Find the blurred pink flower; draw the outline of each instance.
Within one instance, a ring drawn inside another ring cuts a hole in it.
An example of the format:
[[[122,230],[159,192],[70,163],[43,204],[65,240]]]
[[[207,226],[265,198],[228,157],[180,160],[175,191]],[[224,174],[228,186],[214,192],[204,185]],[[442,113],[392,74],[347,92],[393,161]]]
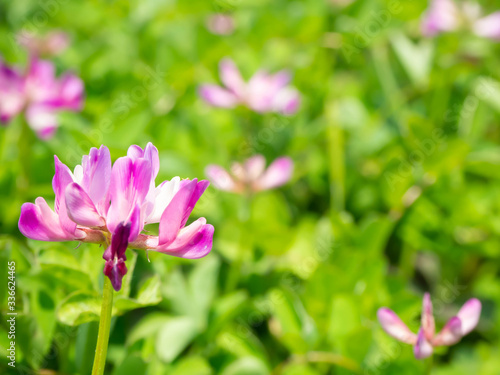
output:
[[[378,310],[378,319],[383,329],[391,336],[400,341],[414,346],[414,354],[417,359],[423,359],[429,357],[433,352],[433,348],[437,346],[449,346],[455,344],[464,336],[473,330],[477,325],[480,317],[481,309],[481,305],[480,301],[474,298],[467,301],[458,312],[456,316],[452,317],[438,334],[435,333],[435,324],[433,314],[433,308],[430,296],[427,292],[423,299],[423,310],[421,318],[421,326],[417,334],[413,333],[400,319],[393,311],[385,307]]]
[[[265,165],[265,158],[261,155],[255,155],[248,159],[242,164],[234,162],[230,173],[220,166],[216,165],[208,165],[205,170],[205,173],[217,189],[236,193],[255,192],[272,189],[281,186],[288,182],[291,178],[293,170],[293,163],[291,159],[287,157],[281,157],[273,161],[266,170]]]
[[[156,251],[179,257],[194,259],[207,255],[211,251],[214,228],[201,218],[186,226],[187,221],[196,203],[208,185],[209,181],[180,180],[179,176],[155,186],[155,180],[159,170],[159,160],[157,148],[150,143],[143,149],[134,145],[128,149],[127,156],[118,158],[112,166],[109,150],[103,145],[100,149],[92,148],[89,155],[83,156],[81,165],[77,165],[73,172],[55,156],[55,174],[53,180],[55,199],[54,211],[49,207],[44,199],[40,197],[33,203],[23,204],[19,221],[19,229],[23,235],[34,240],[47,241],[77,241],[103,244],[107,247],[103,255],[106,262],[104,272],[110,279],[115,290],[120,290],[122,278],[127,273],[125,252],[128,247]],[[142,234],[144,226],[152,223],[159,223],[159,236]]]
[[[244,105],[253,110],[260,113],[271,112],[279,112],[285,114],[293,114],[298,110],[300,102],[300,96],[298,91],[294,88],[288,85],[291,79],[290,74],[285,71],[281,71],[273,75],[270,74],[265,71],[259,71],[250,79],[248,83],[244,81],[238,69],[232,60],[226,58],[221,61],[219,65],[221,80],[225,87],[210,84],[202,85],[199,89],[200,96],[208,103],[217,107],[228,108],[232,108],[238,105]]]
[[[27,49],[30,54],[35,56],[44,55],[56,55],[64,51],[69,46],[70,40],[69,36],[65,32],[59,31],[52,31],[41,37],[37,36],[25,31],[23,31],[17,35],[17,40],[20,45]]]
[[[229,35],[234,32],[235,26],[233,17],[227,14],[220,13],[216,13],[209,16],[206,24],[209,31],[214,34],[219,35]]]
[[[84,85],[80,78],[70,73],[65,73],[57,80],[54,65],[47,61],[32,58],[27,72],[24,74],[0,61],[0,121],[4,126],[16,115],[24,111],[27,123],[41,139],[47,139],[53,136],[58,125],[57,118],[57,113],[63,110],[80,111],[83,105]]]
[[[449,32],[458,30],[462,28],[469,28],[478,36],[500,41],[500,12],[493,13],[485,17],[481,17],[481,7],[475,3],[465,2],[460,6],[452,0],[431,0],[429,8],[425,13],[422,19],[422,31],[425,36],[433,36],[443,32]]]

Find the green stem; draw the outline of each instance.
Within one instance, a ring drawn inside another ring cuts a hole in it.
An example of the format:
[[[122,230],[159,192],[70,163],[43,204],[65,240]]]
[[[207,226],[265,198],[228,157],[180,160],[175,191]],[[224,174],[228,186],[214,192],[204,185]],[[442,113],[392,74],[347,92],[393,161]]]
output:
[[[104,277],[103,295],[99,327],[96,349],[92,373],[92,375],[102,375],[104,372],[106,361],[106,357],[108,346],[112,313],[113,297],[113,289],[110,281],[108,277]]]
[[[432,370],[433,364],[433,356],[430,356],[425,362],[426,369],[425,373],[428,375],[430,375]]]
[[[345,166],[344,143],[344,137],[343,130],[338,123],[336,103],[333,100],[328,103],[327,108],[329,159],[330,188],[331,200],[331,209],[332,215],[341,213],[345,208]]]

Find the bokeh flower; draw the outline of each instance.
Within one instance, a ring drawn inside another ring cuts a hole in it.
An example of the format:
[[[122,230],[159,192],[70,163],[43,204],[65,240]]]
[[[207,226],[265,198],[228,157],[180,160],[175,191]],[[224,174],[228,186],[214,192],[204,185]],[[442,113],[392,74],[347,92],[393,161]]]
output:
[[[49,139],[54,135],[58,125],[57,116],[58,112],[66,110],[79,111],[83,108],[84,85],[80,78],[70,73],[65,73],[60,77],[56,79],[55,67],[51,62],[32,57],[27,72],[23,74],[17,69],[9,66],[4,62],[0,60],[0,122],[4,125],[8,124],[13,117],[20,113],[24,112],[27,123],[41,139]]]
[[[62,31],[52,31],[43,36],[37,36],[26,31],[23,31],[17,35],[17,42],[29,52],[33,56],[47,55],[48,56],[56,55],[64,51],[69,46],[70,40],[68,34]]]
[[[270,74],[263,70],[259,71],[250,79],[248,83],[244,81],[238,69],[232,60],[226,58],[219,63],[220,77],[224,87],[211,84],[202,85],[199,89],[200,96],[208,103],[216,107],[229,108],[233,108],[238,105],[243,105],[258,113],[277,112],[288,115],[294,113],[298,110],[300,103],[300,96],[298,91],[289,85],[291,78],[290,74],[285,71],[281,71],[275,74]]]
[[[234,32],[235,26],[234,20],[232,16],[228,14],[218,13],[210,15],[207,19],[206,25],[208,30],[212,33],[218,35],[229,35]]]
[[[422,19],[422,31],[425,36],[433,36],[439,33],[456,31],[460,29],[469,29],[478,36],[500,41],[500,12],[496,12],[484,17],[481,16],[481,7],[477,3],[465,2],[460,5],[451,0],[431,0],[429,8],[425,13]]]
[[[384,307],[378,310],[378,319],[383,329],[391,336],[400,341],[414,346],[414,354],[417,359],[423,359],[429,357],[433,352],[433,348],[437,346],[449,346],[455,344],[464,336],[473,330],[477,325],[480,317],[481,309],[481,305],[480,301],[474,298],[467,301],[455,316],[450,319],[439,333],[435,334],[435,323],[433,315],[433,308],[430,296],[427,292],[423,299],[423,309],[421,319],[421,326],[417,334],[413,333],[392,310]]]
[[[155,180],[159,170],[159,160],[157,148],[150,143],[143,149],[134,145],[128,149],[127,156],[118,158],[112,166],[109,150],[103,145],[100,149],[92,148],[89,155],[83,156],[81,165],[77,165],[73,172],[55,156],[55,174],[53,180],[55,199],[54,212],[41,196],[32,203],[23,204],[19,221],[19,228],[22,234],[29,238],[44,241],[76,241],[105,244],[106,248],[103,257],[105,261],[104,274],[109,277],[115,290],[120,290],[122,279],[127,271],[125,264],[127,247],[156,251],[179,257],[194,259],[207,255],[211,251],[214,228],[201,218],[188,225],[186,223],[196,203],[208,185],[208,181],[181,179],[177,177],[156,186]],[[159,236],[151,235],[141,233],[146,224],[159,223]]]
[[[218,165],[208,165],[205,170],[205,174],[217,189],[237,193],[255,192],[272,189],[283,185],[288,182],[291,178],[293,170],[293,163],[291,159],[287,157],[281,157],[273,161],[266,170],[265,166],[266,162],[262,155],[256,155],[249,158],[243,164],[234,162],[231,168],[231,172],[226,171],[224,168]]]

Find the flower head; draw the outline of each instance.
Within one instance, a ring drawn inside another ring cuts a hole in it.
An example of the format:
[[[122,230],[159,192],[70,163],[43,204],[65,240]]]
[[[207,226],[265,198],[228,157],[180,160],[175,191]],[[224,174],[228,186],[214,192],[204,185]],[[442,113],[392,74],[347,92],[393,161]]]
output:
[[[473,330],[478,323],[481,311],[481,305],[480,301],[474,298],[467,301],[455,316],[450,319],[439,333],[435,334],[435,324],[433,314],[433,308],[430,296],[427,292],[423,299],[423,309],[421,319],[421,326],[417,334],[413,333],[392,310],[384,307],[379,309],[377,314],[379,321],[386,333],[400,341],[414,346],[414,354],[417,359],[423,359],[429,357],[432,353],[435,346],[449,346],[455,344],[464,336]]]
[[[279,112],[285,114],[293,114],[298,110],[300,102],[300,96],[298,91],[294,88],[288,85],[291,79],[290,75],[285,71],[281,71],[275,74],[270,74],[265,71],[259,71],[250,79],[248,83],[244,81],[238,69],[232,60],[226,58],[221,61],[219,65],[221,79],[225,87],[209,84],[201,86],[199,90],[200,96],[208,103],[217,107],[232,108],[238,105],[244,105],[256,112],[262,113],[271,112]]]
[[[496,12],[485,17],[481,17],[481,9],[479,5],[474,3],[465,2],[460,6],[452,0],[431,0],[429,8],[423,16],[421,25],[423,34],[427,36],[433,36],[439,33],[455,31],[462,28],[469,28],[478,36],[500,41],[500,12]]]
[[[69,46],[70,38],[65,32],[59,31],[52,31],[43,36],[36,36],[29,32],[23,31],[17,35],[17,40],[20,45],[27,49],[30,54],[35,56],[44,55],[56,55],[64,51]]]
[[[0,122],[5,125],[16,115],[24,111],[26,121],[41,139],[47,139],[53,136],[58,126],[57,113],[63,110],[78,111],[82,109],[84,88],[83,83],[78,77],[67,72],[57,79],[55,75],[55,68],[52,63],[32,57],[28,70],[24,74],[0,61]]]
[[[100,149],[92,148],[89,155],[83,156],[81,165],[77,165],[73,172],[55,156],[55,174],[53,180],[53,187],[55,194],[54,212],[47,204],[43,198],[39,197],[32,203],[23,204],[19,221],[19,228],[22,234],[29,238],[44,241],[64,241],[73,240],[104,244],[106,249],[103,255],[105,262],[104,272],[110,279],[115,290],[121,289],[121,281],[127,270],[125,265],[126,251],[128,247],[156,251],[179,257],[195,259],[206,255],[211,251],[214,228],[201,218],[188,225],[186,223],[196,203],[208,185],[208,181],[182,180],[177,176],[156,186],[155,180],[159,170],[159,160],[157,148],[150,143],[144,149],[134,145],[128,149],[127,156],[118,158],[112,166],[109,150],[103,145]],[[145,225],[159,222],[159,236],[142,234]]]
[[[273,161],[266,170],[265,165],[265,158],[261,155],[255,155],[248,159],[242,164],[234,162],[230,173],[220,166],[216,165],[210,165],[206,167],[205,173],[217,189],[236,193],[255,192],[272,189],[281,186],[290,180],[293,170],[293,163],[291,159],[287,157],[281,157]]]

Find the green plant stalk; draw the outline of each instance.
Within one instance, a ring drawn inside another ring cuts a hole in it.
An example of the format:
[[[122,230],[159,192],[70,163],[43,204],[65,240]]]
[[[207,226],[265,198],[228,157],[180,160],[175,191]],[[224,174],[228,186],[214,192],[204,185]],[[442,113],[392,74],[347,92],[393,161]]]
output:
[[[331,205],[331,214],[336,216],[345,209],[345,166],[344,143],[344,138],[343,129],[339,126],[336,105],[332,100],[327,105],[327,115],[329,166]]]
[[[98,335],[94,360],[92,375],[103,375],[105,367],[109,339],[113,300],[113,289],[110,281],[108,277],[104,277],[104,281],[103,294],[100,318]]]
[[[426,369],[425,372],[427,375],[431,374],[433,365],[433,356],[431,355],[427,360],[426,358],[425,365]]]

